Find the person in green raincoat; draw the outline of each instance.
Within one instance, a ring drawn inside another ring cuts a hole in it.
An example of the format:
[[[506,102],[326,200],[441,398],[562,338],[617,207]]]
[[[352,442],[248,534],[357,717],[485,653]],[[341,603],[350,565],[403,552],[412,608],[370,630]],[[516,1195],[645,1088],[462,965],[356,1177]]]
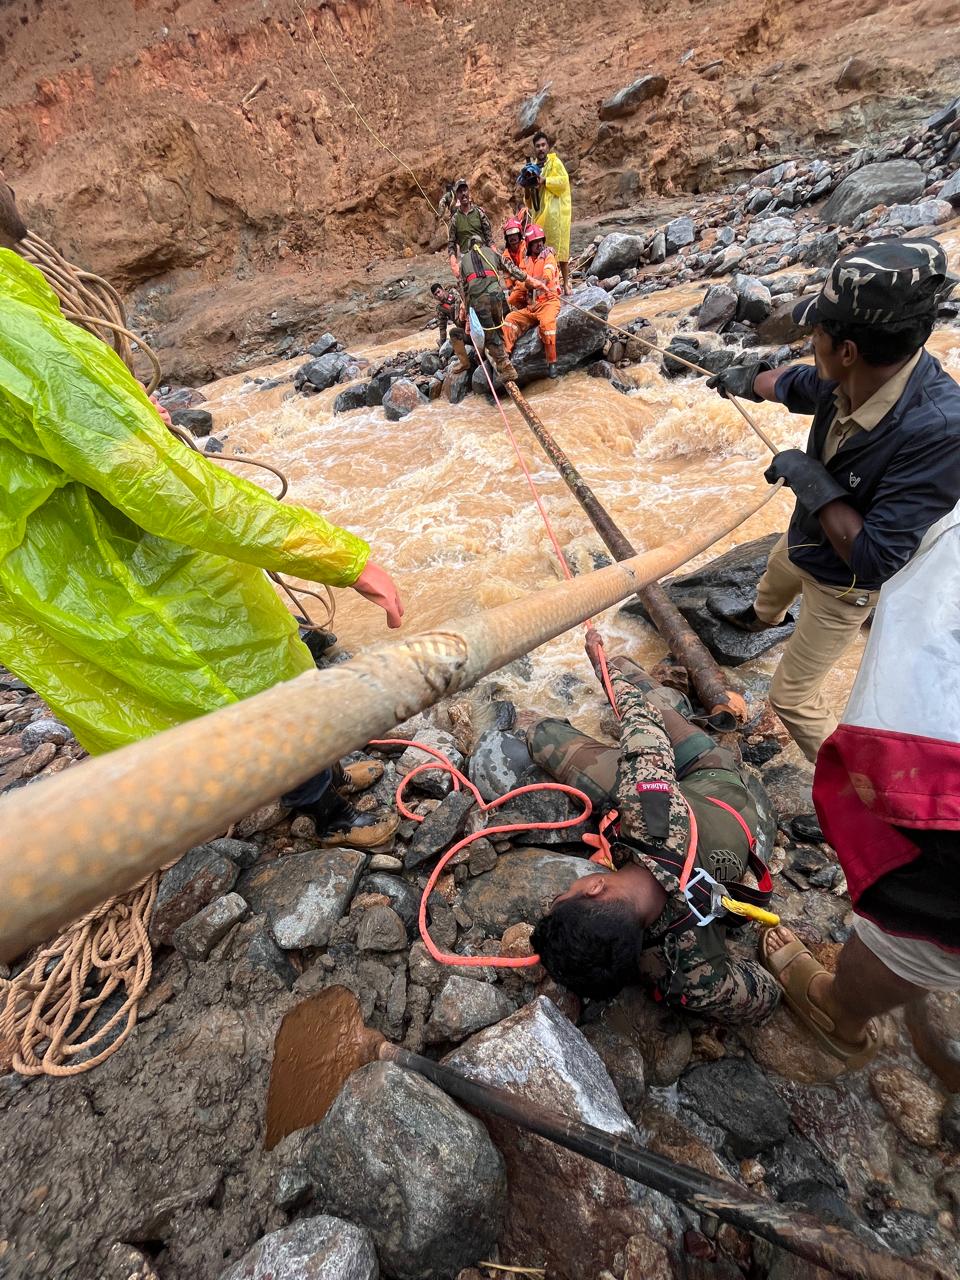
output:
[[[314,660],[264,570],[284,572],[315,582],[353,588],[385,610],[389,627],[399,627],[403,611],[396,588],[386,572],[370,561],[367,542],[304,508],[284,504],[184,445],[167,431],[154,405],[111,347],[63,317],[57,298],[39,271],[3,245],[13,244],[9,218],[0,217],[0,661],[40,695],[91,753],[104,753],[244,698],[310,669]],[[333,815],[341,832],[352,821],[335,788],[351,780],[329,769],[298,789],[301,809],[326,822]]]
[[[564,293],[570,293],[569,282],[570,235],[572,210],[569,178],[565,167],[556,152],[551,150],[548,136],[541,131],[534,135],[533,142],[536,160],[541,167],[540,181],[537,193],[538,204],[533,220],[544,229],[547,245],[554,250],[563,280]]]

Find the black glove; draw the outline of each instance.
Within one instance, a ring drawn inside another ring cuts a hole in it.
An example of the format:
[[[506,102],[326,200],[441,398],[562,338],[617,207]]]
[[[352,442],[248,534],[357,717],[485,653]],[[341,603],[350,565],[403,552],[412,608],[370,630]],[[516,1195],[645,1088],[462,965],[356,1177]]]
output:
[[[764,474],[768,482],[772,484],[781,479],[793,490],[801,506],[809,513],[816,514],[823,507],[836,499],[849,499],[849,494],[832,476],[821,462],[799,449],[787,449],[776,454],[773,461]]]
[[[707,387],[714,389],[723,397],[727,398],[731,395],[758,403],[765,399],[754,391],[754,381],[759,374],[773,368],[769,361],[761,360],[756,363],[732,365],[707,380]]]

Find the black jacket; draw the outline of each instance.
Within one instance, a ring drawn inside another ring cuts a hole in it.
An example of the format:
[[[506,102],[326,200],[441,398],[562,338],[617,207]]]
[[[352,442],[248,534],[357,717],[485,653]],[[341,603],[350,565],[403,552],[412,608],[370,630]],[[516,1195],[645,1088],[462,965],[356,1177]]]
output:
[[[838,556],[817,522],[796,507],[788,531],[790,560],[824,584],[876,590],[912,557],[927,529],[960,501],[960,386],[943,370],[938,361],[924,351],[899,400],[871,432],[859,430],[845,441],[825,467],[847,492],[847,501],[861,514],[865,524],[853,543],[849,565]],[[786,369],[776,382],[776,398],[792,412],[815,415],[805,451],[820,460],[825,440],[836,411],[835,383],[822,381],[813,367],[797,366]]]

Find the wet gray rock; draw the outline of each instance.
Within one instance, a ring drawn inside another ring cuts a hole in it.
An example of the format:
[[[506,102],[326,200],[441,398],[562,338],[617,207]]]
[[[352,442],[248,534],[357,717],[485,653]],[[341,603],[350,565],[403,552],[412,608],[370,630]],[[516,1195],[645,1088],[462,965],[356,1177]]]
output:
[[[419,824],[405,854],[404,864],[407,870],[419,866],[437,855],[456,841],[465,830],[468,815],[475,802],[471,793],[465,790],[452,792],[443,799],[440,805]]]
[[[487,804],[519,786],[519,779],[531,768],[532,762],[524,737],[520,734],[492,729],[480,735],[470,759],[468,776]]]
[[[922,129],[939,132],[945,129],[960,117],[960,97],[957,97],[934,113],[923,122]]]
[[[384,1061],[368,1065],[350,1077],[323,1122],[313,1130],[306,1161],[320,1202],[329,1212],[346,1215],[371,1232],[384,1273],[398,1280],[430,1280],[434,1277],[449,1276],[489,1255],[498,1237],[506,1192],[505,1164],[482,1124],[462,1110],[430,1081]]]
[[[57,745],[62,745],[72,740],[74,736],[71,730],[63,723],[53,718],[45,717],[27,723],[20,736],[20,746],[22,751],[30,752],[43,743],[53,743]]]
[[[437,352],[429,351],[420,356],[419,363],[420,373],[427,376],[432,376],[438,373],[443,365]]]
[[[710,374],[720,372],[734,361],[734,351],[721,345],[706,345],[702,337],[689,334],[674,334],[664,354],[662,367],[664,374],[668,377],[691,376],[705,376],[672,359],[670,354],[675,354],[684,360],[696,365]]]
[[[599,109],[599,119],[606,120],[621,118],[634,113],[646,101],[663,96],[668,84],[666,77],[659,75],[644,75],[618,91],[602,103]]]
[[[763,283],[754,277],[738,274],[731,281],[731,287],[737,297],[736,320],[756,325],[766,319],[772,308],[772,299],[770,291]]]
[[[645,1098],[645,1067],[643,1055],[638,1043],[633,1037],[604,1020],[582,1027],[583,1033],[601,1058],[608,1072],[627,1113],[638,1122]]]
[[[583,805],[568,795],[554,790],[542,790],[514,798],[497,809],[496,823],[512,824],[555,823],[577,818],[583,811]],[[584,821],[567,827],[513,832],[510,837],[514,844],[544,846],[564,846],[579,844],[587,826]],[[551,776],[536,765],[520,778],[520,785],[554,781]]]
[[[358,892],[380,894],[388,898],[393,909],[403,921],[407,931],[408,937],[412,939],[416,932],[416,926],[419,903],[419,895],[409,882],[394,874],[373,871],[375,873],[365,875],[360,883]]]
[[[246,869],[253,866],[260,856],[261,850],[258,845],[250,841],[227,837],[220,837],[207,842],[205,847],[222,856],[229,859],[242,869]]]
[[[337,383],[341,374],[350,362],[348,354],[341,352],[331,352],[304,364],[294,374],[294,388],[300,392],[305,388],[315,392],[326,390]]]
[[[663,585],[670,599],[717,660],[725,665],[737,666],[754,658],[787,639],[794,629],[795,620],[790,613],[782,626],[756,633],[743,631],[724,620],[721,615],[744,608],[753,602],[757,583],[765,568],[770,551],[780,535],[775,533],[745,543],[718,557],[694,572],[666,581]],[[648,617],[639,601],[633,600],[623,607],[623,612]]]
[[[568,888],[578,877],[597,872],[597,866],[586,859],[535,848],[501,853],[494,870],[470,880],[463,888],[460,901],[468,915],[488,936],[500,937],[506,928],[522,921],[534,924],[545,913],[554,897]]]
[[[674,1252],[680,1233],[677,1211],[666,1199],[537,1136],[489,1116],[487,1124],[506,1161],[510,1192],[500,1244],[506,1256],[545,1262],[549,1272],[565,1279],[598,1275],[633,1234],[649,1235]],[[477,1034],[444,1060],[466,1076],[515,1092],[537,1105],[593,1125],[610,1134],[643,1140],[626,1113],[601,1059],[586,1039],[549,999],[540,997],[503,1021]]]
[[[941,1121],[941,1128],[943,1140],[955,1151],[960,1151],[960,1094],[953,1094],[948,1100],[944,1109]]]
[[[486,982],[452,972],[434,1000],[430,1018],[425,1027],[424,1039],[426,1043],[461,1041],[471,1034],[502,1020],[513,1012],[514,1005],[498,987]]]
[[[172,939],[174,931],[214,899],[229,892],[233,888],[239,873],[238,866],[209,844],[197,846],[187,852],[184,857],[164,874],[160,882],[149,932],[153,946],[168,944]]]
[[[306,354],[315,357],[321,357],[335,350],[339,345],[338,341],[334,335],[328,331],[323,334],[306,348]]]
[[[775,303],[769,315],[757,328],[757,336],[763,344],[778,345],[808,339],[811,331],[797,324],[793,317],[793,312],[798,300],[793,298]]]
[[[172,421],[175,425],[189,431],[194,437],[202,437],[209,436],[213,429],[213,417],[209,411],[198,408],[188,408],[173,410],[170,415]]]
[[[667,255],[667,249],[665,231],[659,230],[652,239],[648,250],[648,259],[651,264],[659,264],[663,262]]]
[[[429,403],[428,398],[419,390],[414,382],[406,378],[399,378],[391,384],[382,401],[387,421],[399,421],[418,407]]]
[[[660,1002],[656,1002],[644,991],[636,987],[628,987],[604,1007],[601,1021],[636,1046],[643,1058],[645,1084],[662,1087],[673,1085],[688,1065],[692,1055],[692,1036],[688,1022]]]
[[[697,314],[697,329],[711,331],[719,331],[736,316],[738,305],[738,296],[730,286],[722,284],[710,287],[707,292]]]
[[[471,389],[471,373],[467,371],[461,371],[455,366],[450,366],[444,374],[441,394],[443,398],[452,404],[458,404],[464,399]]]
[[[264,918],[260,916],[243,922],[214,949],[213,958],[226,964],[230,969],[233,988],[254,995],[265,987],[274,989],[278,984],[291,989],[300,974],[276,943],[268,929]]]
[[[680,1080],[680,1101],[711,1124],[723,1130],[726,1138],[725,1145],[731,1155],[738,1159],[756,1155],[788,1137],[790,1130],[790,1113],[765,1076],[750,1059],[728,1057],[691,1068]]]
[[[391,907],[380,905],[364,911],[357,932],[356,945],[360,951],[393,952],[406,948],[408,941],[407,930],[403,920]]]
[[[382,404],[383,400],[393,381],[397,380],[401,375],[398,370],[381,370],[372,376],[366,384],[366,407],[374,407]]]
[[[668,256],[676,252],[682,247],[694,242],[695,236],[695,229],[693,221],[690,217],[684,215],[671,220],[663,230],[665,241],[665,249]]]
[[[248,904],[238,893],[230,893],[215,899],[194,916],[179,926],[172,935],[173,945],[185,958],[195,960],[206,960],[213,948],[247,914]]]
[[[355,850],[338,849],[312,850],[275,859],[244,873],[236,888],[256,912],[266,915],[273,938],[284,949],[327,946],[333,926],[347,911],[365,862],[365,855]]]
[[[464,758],[451,734],[433,727],[416,731],[415,740],[443,754],[458,770],[463,771],[465,763]],[[443,769],[429,769],[420,774],[409,785],[435,798],[442,798],[451,792],[453,784],[450,774]],[[398,774],[403,777],[421,765],[437,762],[435,757],[414,747],[409,747],[404,750],[397,763]]]
[[[591,263],[590,271],[601,279],[621,275],[625,271],[638,265],[645,246],[644,236],[620,232],[612,232],[605,236],[601,242]]]
[[[333,411],[335,415],[367,406],[367,384],[358,384],[348,387],[337,395],[334,402]]]
[[[762,770],[762,781],[771,803],[782,821],[798,813],[808,813],[813,810],[812,791],[812,766],[803,766],[787,763],[766,765]]]
[[[526,99],[520,106],[518,113],[518,120],[517,127],[514,133],[514,140],[519,140],[532,134],[537,130],[541,113],[552,99],[551,88],[552,82],[548,81],[539,91]]]
[[[885,225],[902,227],[908,230],[913,230],[925,226],[939,225],[948,221],[956,216],[952,203],[946,199],[931,199],[912,204],[898,204],[890,206],[881,221]]]
[[[960,169],[953,176],[946,181],[939,194],[939,199],[943,201],[948,201],[954,206],[960,206]]]
[[[850,225],[859,214],[876,206],[912,201],[922,194],[926,181],[922,168],[913,160],[900,159],[865,165],[848,175],[837,187],[821,210],[820,221],[827,224]]]
[[[745,240],[745,246],[750,247],[760,245],[776,245],[783,244],[792,239],[796,232],[796,226],[792,219],[776,215],[763,219],[757,219],[751,226]]]
[[[324,1214],[302,1219],[259,1240],[239,1262],[222,1272],[219,1280],[378,1280],[379,1268],[373,1239],[369,1232],[349,1221]]]

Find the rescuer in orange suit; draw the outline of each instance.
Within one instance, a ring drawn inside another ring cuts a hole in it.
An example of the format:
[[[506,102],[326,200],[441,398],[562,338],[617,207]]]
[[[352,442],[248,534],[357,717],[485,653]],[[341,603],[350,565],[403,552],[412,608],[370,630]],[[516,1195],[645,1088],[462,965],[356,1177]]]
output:
[[[527,261],[525,247],[523,242],[521,225],[518,219],[512,217],[504,225],[505,248],[502,255],[504,260],[509,259],[520,273],[526,274]],[[525,305],[527,298],[526,283],[518,277],[504,275],[504,287],[507,292],[507,302],[510,309],[519,309]]]
[[[511,353],[518,337],[534,326],[538,327],[548,365],[548,376],[552,379],[558,377],[556,340],[557,322],[561,305],[562,279],[555,253],[546,246],[543,228],[536,224],[530,224],[524,234],[526,257],[526,306],[510,311],[503,323],[504,343],[507,353]]]

